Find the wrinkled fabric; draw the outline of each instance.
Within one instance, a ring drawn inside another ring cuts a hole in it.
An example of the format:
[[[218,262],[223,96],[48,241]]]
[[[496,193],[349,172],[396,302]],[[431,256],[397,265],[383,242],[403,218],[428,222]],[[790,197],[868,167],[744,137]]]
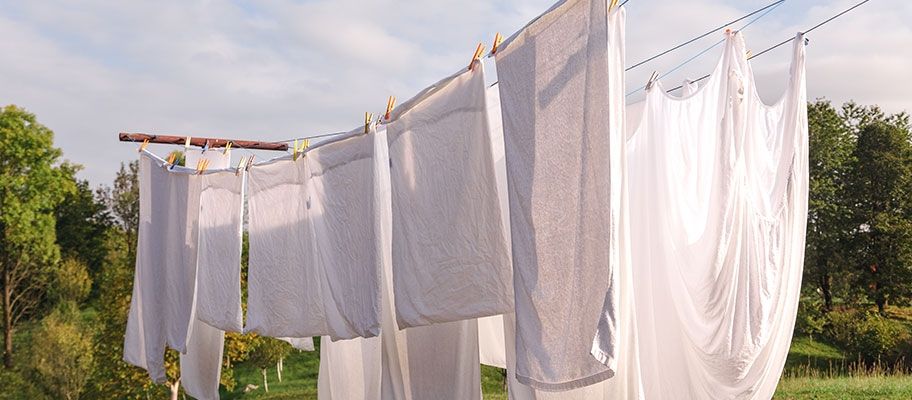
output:
[[[594,384],[614,375],[615,347],[605,347],[599,363],[589,353],[603,303],[611,310],[617,309],[619,225],[623,170],[624,66],[624,9],[608,11],[606,1],[572,0],[561,2],[502,44],[496,55],[504,129],[510,208],[516,323],[516,374],[518,381],[541,390],[562,391]],[[609,323],[599,330],[601,337],[614,340],[616,323]]]
[[[618,364],[625,367],[619,369],[613,378],[589,386],[558,392],[552,392],[537,390],[518,382],[515,373],[516,358],[515,353],[515,315],[511,313],[500,316],[479,319],[479,343],[481,363],[507,369],[508,399],[516,400],[600,400],[641,398],[639,387],[641,383],[638,367],[636,347],[636,339],[631,328],[635,326],[633,315],[632,295],[621,295],[618,306],[619,312],[617,320],[618,329]],[[494,153],[499,193],[506,195],[507,191],[505,174],[506,170],[503,161],[503,132],[497,118],[491,117],[491,132],[492,146]],[[618,269],[619,294],[632,293],[632,285],[629,267]],[[499,97],[496,85],[489,89],[488,98],[489,110],[497,110],[497,114],[492,111],[492,115],[499,115]],[[626,229],[627,223],[627,200],[626,196],[622,198],[621,217],[621,229]],[[620,256],[625,260],[629,252],[628,245],[622,243],[619,247],[624,253]],[[505,196],[501,207],[506,211],[508,207]],[[627,114],[630,115],[633,105],[627,107]],[[640,114],[633,109],[635,116]],[[630,265],[628,261],[622,265]]]
[[[242,317],[240,285],[240,270],[242,241],[243,177],[231,172],[213,172],[200,176],[201,186],[199,205],[198,257],[195,307],[187,353],[180,355],[180,371],[181,383],[188,394],[197,399],[217,399],[224,344],[224,331],[241,332]],[[211,163],[207,166],[210,171],[229,168],[230,156],[223,152],[207,151]]]
[[[628,144],[630,232],[635,323],[642,387],[641,397],[652,399],[768,399],[773,396],[790,346],[799,296],[803,265],[808,196],[807,129],[804,40],[801,35],[795,40],[790,80],[785,94],[772,106],[761,102],[740,32],[728,36],[722,58],[704,85],[683,98],[668,96],[660,82],[648,92],[641,122]],[[621,364],[619,370],[633,367]]]
[[[369,135],[374,139],[374,179],[378,182],[372,197],[379,210],[372,220],[378,230],[377,247],[382,256],[382,328],[380,337],[321,343],[321,364],[318,388],[320,400],[334,399],[355,400],[394,399],[417,400],[425,399],[456,400],[481,399],[480,366],[478,361],[477,330],[474,320],[462,321],[399,330],[395,318],[391,247],[392,227],[391,192],[389,185],[389,165],[386,127],[381,127]]]
[[[200,181],[199,176],[185,173],[171,173],[162,166],[163,161],[143,151],[139,163],[140,209],[138,238],[133,290],[124,343],[124,360],[133,365],[146,369],[154,382],[163,384],[166,380],[164,365],[164,354],[166,346],[185,354],[190,333],[196,276]]]
[[[465,70],[441,81],[397,108],[387,126],[389,145],[393,227],[392,249],[393,275],[398,326],[403,328],[464,320],[500,314],[512,310],[512,275],[499,204],[487,120],[484,67],[479,62],[473,70]]]
[[[380,261],[375,244],[377,240],[374,222],[373,138],[355,131],[336,140],[319,144],[294,161],[290,157],[253,167],[248,171],[249,191],[249,222],[250,252],[248,313],[246,331],[273,337],[299,338],[326,335],[334,340],[377,336],[380,328]]]

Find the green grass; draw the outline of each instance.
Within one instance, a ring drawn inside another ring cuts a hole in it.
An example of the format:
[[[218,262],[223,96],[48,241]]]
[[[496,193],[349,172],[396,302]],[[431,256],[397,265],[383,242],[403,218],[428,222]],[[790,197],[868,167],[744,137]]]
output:
[[[843,377],[815,378],[811,377],[801,378],[795,378],[787,377],[781,380],[778,387],[774,398],[783,400],[804,399],[827,400],[862,399],[912,399],[912,375],[899,376]]]

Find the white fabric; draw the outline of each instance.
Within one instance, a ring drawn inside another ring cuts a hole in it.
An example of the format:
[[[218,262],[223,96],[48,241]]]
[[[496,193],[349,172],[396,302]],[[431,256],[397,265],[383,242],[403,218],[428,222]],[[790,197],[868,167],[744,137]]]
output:
[[[209,161],[209,165],[207,166],[207,170],[230,168],[231,156],[231,152],[230,148],[227,152],[222,149],[210,149],[205,151],[193,148],[184,151],[185,159],[184,165],[188,168],[194,169],[198,166],[199,161],[205,159]]]
[[[333,399],[354,400],[397,399],[414,400],[429,399],[452,400],[481,399],[480,366],[478,361],[477,330],[474,320],[454,322],[399,330],[395,321],[393,283],[391,261],[392,216],[386,129],[382,127],[369,135],[375,141],[374,178],[379,183],[372,195],[378,210],[373,220],[378,230],[377,246],[383,260],[382,299],[383,309],[381,337],[331,342],[321,340],[321,365],[318,383],[319,399],[324,400]]]
[[[393,226],[392,250],[393,272],[397,319],[400,328],[450,322],[494,315],[513,310],[512,275],[498,198],[485,101],[485,78],[483,65],[478,62],[473,70],[465,70],[441,81],[397,108],[387,127],[389,144]]]
[[[511,313],[500,316],[479,319],[479,336],[480,360],[484,364],[507,369],[508,398],[512,400],[591,400],[634,399],[642,391],[637,389],[640,382],[638,369],[635,337],[630,329],[634,326],[633,315],[632,295],[620,296],[618,320],[619,332],[618,357],[619,365],[627,366],[618,370],[616,375],[611,379],[580,388],[559,392],[549,392],[537,390],[517,382],[515,374],[515,315]],[[506,171],[503,162],[503,131],[498,118],[491,118],[491,135],[499,186],[499,193],[507,194],[505,178]],[[632,283],[630,279],[630,268],[622,268],[618,270],[619,283],[619,294],[632,293]],[[489,89],[488,98],[489,110],[497,109],[499,114],[499,93],[496,85]],[[627,202],[623,197],[621,229],[626,229],[626,216]],[[627,107],[628,117],[632,110],[635,115],[641,115],[635,108],[643,108],[633,105]],[[506,195],[501,206],[507,211]],[[501,172],[504,176],[501,184]],[[627,250],[622,244],[621,249]]]
[[[145,152],[140,156],[139,178],[140,192],[140,218],[133,292],[124,343],[124,361],[147,370],[152,380],[157,383],[165,383],[164,354],[166,346],[185,354],[187,350],[194,297],[197,251],[197,240],[200,182],[199,176],[182,173],[170,173],[161,166],[161,162]]]
[[[246,331],[274,337],[306,337],[326,335],[336,339],[377,336],[380,326],[380,262],[376,247],[373,195],[373,139],[356,131],[338,140],[320,144],[295,161],[288,158],[251,168],[248,173],[249,189],[249,224],[250,252],[248,313]]]
[[[628,144],[629,167],[631,252],[635,302],[635,332],[639,354],[642,391],[637,396],[652,399],[709,398],[771,399],[781,374],[790,345],[800,292],[807,212],[808,179],[804,37],[796,38],[788,90],[774,106],[761,103],[740,32],[727,38],[723,58],[704,85],[685,99],[668,96],[660,82],[648,93],[641,123]],[[635,368],[622,363],[618,370]]]
[[[192,321],[191,335],[186,354],[180,355],[181,381],[186,392],[196,399],[217,399],[224,344],[224,331],[240,332],[242,328],[240,273],[242,238],[243,202],[243,177],[231,172],[215,172],[200,176],[201,180],[197,276],[195,316]],[[220,152],[209,151],[216,156],[211,158],[209,170],[229,168],[230,157]]]
[[[314,351],[315,349],[314,343],[312,337],[298,338],[281,337],[276,339],[284,341],[288,343],[297,350],[302,351]]]
[[[616,310],[620,211],[623,170],[624,66],[624,9],[608,11],[606,1],[572,0],[560,3],[504,43],[496,55],[504,123],[513,252],[516,325],[516,373],[518,381],[542,390],[561,391],[597,383],[614,375],[615,347],[606,347],[599,363],[588,354],[604,299],[611,310]],[[601,329],[600,336],[613,341],[616,325],[612,322]]]

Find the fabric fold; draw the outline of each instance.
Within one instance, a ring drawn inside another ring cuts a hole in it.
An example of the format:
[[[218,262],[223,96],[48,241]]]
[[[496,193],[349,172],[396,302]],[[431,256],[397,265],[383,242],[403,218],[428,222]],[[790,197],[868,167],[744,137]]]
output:
[[[624,101],[624,9],[607,10],[607,1],[573,0],[560,2],[505,42],[496,54],[503,119],[509,193],[516,324],[516,377],[520,382],[541,390],[564,391],[597,383],[614,376],[614,348],[604,348],[607,366],[592,358],[589,353],[603,303],[614,317],[617,313],[617,270],[622,267],[618,249],[622,234],[619,225],[623,175]],[[598,326],[600,336],[609,342],[615,341],[617,325],[612,322]]]

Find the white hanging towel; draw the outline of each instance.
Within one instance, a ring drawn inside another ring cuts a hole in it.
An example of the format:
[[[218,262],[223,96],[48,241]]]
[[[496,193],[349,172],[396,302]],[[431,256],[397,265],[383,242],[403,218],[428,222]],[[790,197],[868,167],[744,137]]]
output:
[[[222,151],[208,151],[203,153],[210,162],[207,168],[211,172],[201,176],[200,205],[197,276],[195,310],[187,352],[180,356],[181,383],[188,394],[197,399],[219,399],[218,391],[224,344],[224,331],[240,332],[242,328],[240,273],[242,238],[243,202],[243,176],[238,176],[233,172],[215,170],[230,168],[230,155]],[[198,152],[187,152],[187,165],[193,166],[190,155]]]
[[[134,284],[124,343],[124,361],[148,370],[152,380],[157,383],[165,383],[164,354],[166,346],[183,353],[187,352],[194,297],[197,257],[197,231],[198,227],[200,182],[199,176],[186,173],[171,173],[162,166],[163,161],[143,151],[139,161],[140,215]]]
[[[388,125],[393,226],[392,253],[397,319],[400,328],[450,322],[500,314],[512,310],[513,304],[508,247],[504,235],[487,120],[484,67],[477,62],[474,70],[466,69],[437,83],[395,109]]]
[[[456,322],[399,330],[395,318],[391,254],[392,220],[388,151],[386,128],[382,127],[368,135],[374,139],[374,178],[378,183],[372,196],[378,208],[374,221],[378,234],[376,244],[382,256],[383,267],[382,290],[382,330],[379,338],[355,339],[335,342],[321,341],[321,362],[318,390],[320,399],[369,400],[381,399],[400,400],[441,399],[464,400],[481,399],[480,366],[478,361],[477,330],[474,320]]]
[[[319,144],[294,161],[289,157],[251,168],[249,172],[249,222],[250,252],[248,313],[246,331],[273,337],[306,337],[326,335],[335,340],[377,336],[380,327],[380,261],[376,249],[373,196],[373,139],[357,130],[339,139]]]
[[[480,361],[484,364],[507,369],[508,396],[510,400],[603,400],[640,398],[638,388],[640,384],[635,338],[630,329],[635,326],[633,319],[632,294],[625,296],[620,296],[618,319],[618,364],[625,367],[619,369],[613,378],[588,386],[561,392],[549,392],[534,389],[518,382],[515,373],[516,358],[515,353],[515,315],[511,313],[498,316],[479,319],[479,337]],[[497,84],[488,89],[488,105],[491,124],[491,135],[499,193],[503,194],[502,205],[503,210],[508,210],[506,199],[506,172],[503,160],[503,132],[500,122],[499,94]],[[619,283],[618,294],[632,293],[632,285],[629,268],[622,268],[618,270]],[[622,216],[621,229],[626,229],[627,202],[625,195],[622,199]],[[635,105],[626,106],[629,126],[631,112],[637,117],[642,106]],[[621,245],[622,258],[629,254],[628,246]]]
[[[795,40],[788,89],[778,102],[768,106],[760,100],[740,32],[727,36],[724,55],[706,83],[684,99],[667,95],[660,82],[648,93],[642,122],[629,142],[630,214],[636,330],[640,357],[643,397],[651,399],[771,399],[782,372],[793,332],[802,276],[808,197],[807,128],[804,43],[801,34]]]
[[[518,381],[541,390],[562,391],[593,384],[614,375],[614,348],[607,348],[600,363],[589,355],[603,300],[616,316],[617,269],[621,268],[618,248],[622,233],[619,227],[622,182],[625,166],[622,161],[624,130],[624,9],[608,10],[606,1],[564,0],[503,43],[497,52],[496,59],[503,115],[510,208],[516,320],[516,373]],[[617,325],[607,323],[600,334],[611,341]]]

